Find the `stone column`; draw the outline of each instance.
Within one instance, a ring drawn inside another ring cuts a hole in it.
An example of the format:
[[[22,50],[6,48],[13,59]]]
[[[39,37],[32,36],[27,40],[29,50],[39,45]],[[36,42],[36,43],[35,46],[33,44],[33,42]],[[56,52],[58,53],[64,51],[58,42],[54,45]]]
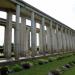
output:
[[[43,54],[45,55],[46,49],[46,37],[44,28],[45,24],[45,20],[43,16],[42,18],[42,22],[40,26],[40,49]],[[42,51],[43,51],[44,52],[42,52]]]
[[[64,39],[65,48],[65,52],[67,52],[67,48],[68,50],[67,45],[67,39],[66,34],[66,30],[65,28],[64,33],[65,41]]]
[[[63,38],[62,43],[63,49],[63,53],[66,52],[66,44],[65,33],[64,27],[63,26],[62,33],[62,40]]]
[[[64,52],[64,44],[63,33],[63,27],[61,27],[61,34],[62,46],[62,50],[60,51]]]
[[[11,46],[12,34],[12,14],[9,10],[7,13],[7,20],[5,28],[5,33],[4,46],[4,56],[9,59],[10,57],[11,59],[11,53],[12,55],[11,50]]]
[[[72,38],[73,48],[73,52],[75,50],[74,47],[75,49],[74,37],[74,32],[72,30]]]
[[[69,48],[68,46],[69,50],[70,51],[71,51],[71,47],[70,38],[70,30],[68,30],[68,37],[69,41],[68,39],[69,43]]]
[[[51,53],[51,41],[50,30],[50,26],[51,25],[47,26],[47,48],[49,53]]]
[[[75,30],[74,32],[74,53],[75,51]]]
[[[59,49],[61,53],[62,51],[62,47],[63,49],[62,43],[63,40],[62,37],[61,27],[58,32],[59,34],[59,40],[58,38],[59,42]]]
[[[21,19],[20,32],[20,56],[22,57],[26,56],[26,20],[25,15],[24,17],[22,14]]]
[[[54,25],[52,29],[52,40],[53,48],[53,52],[54,54],[57,53],[57,44],[56,33],[55,24],[52,25]]]
[[[68,37],[67,35],[68,41],[68,51],[70,51],[70,40],[69,33],[69,29],[68,32]]]
[[[30,44],[30,28],[27,28],[26,31],[26,57],[32,56],[31,55],[31,50],[30,47],[31,49]]]
[[[26,56],[28,56],[28,50],[29,50],[28,46],[29,34],[29,29],[27,27],[26,32]]]
[[[69,34],[70,40],[70,51],[72,51],[72,45],[71,34],[71,30],[69,30]]]
[[[45,56],[46,48],[46,38],[44,26],[45,26],[45,19],[46,18],[42,17],[42,24],[40,28],[42,29],[42,38],[43,50]]]
[[[44,27],[44,40],[45,44],[44,42],[45,50],[45,54],[48,54],[47,45],[47,29],[46,31]]]
[[[65,33],[66,41],[66,50],[68,53],[69,49],[69,44],[68,33],[68,29],[65,29]]]
[[[72,30],[69,32],[71,33],[70,38],[71,36],[71,49],[73,52],[73,45],[72,34]]]
[[[28,51],[30,48],[30,29],[28,32]]]
[[[39,44],[40,48],[39,46],[40,52],[38,53],[42,54],[43,52],[43,42],[42,37],[43,39],[42,32],[42,26],[41,25],[43,24],[40,24],[40,28],[39,37]]]
[[[60,38],[58,28],[58,23],[56,26],[56,32],[57,44],[57,50],[58,54],[60,51],[59,46],[60,46],[59,43],[60,45],[59,40]],[[60,40],[60,42],[61,42],[61,41]]]
[[[52,19],[50,22],[50,34],[51,38],[50,36],[51,44],[51,55],[53,52],[53,37],[52,26]]]
[[[57,24],[56,28],[56,32],[57,40],[57,49],[58,53],[61,53],[62,51],[62,31],[60,27],[59,28]]]
[[[31,17],[31,44],[32,56],[34,57],[36,54],[36,26],[35,19],[34,12],[32,12]]]
[[[16,5],[16,23],[14,33],[15,31],[14,35],[15,33],[14,37],[15,49],[14,48],[15,57],[17,60],[20,56],[20,25],[19,21],[20,15],[20,5]]]

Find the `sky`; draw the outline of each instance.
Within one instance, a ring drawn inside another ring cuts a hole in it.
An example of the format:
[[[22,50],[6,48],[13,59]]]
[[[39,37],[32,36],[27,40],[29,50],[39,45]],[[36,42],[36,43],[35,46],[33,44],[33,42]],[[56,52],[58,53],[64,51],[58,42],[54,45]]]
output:
[[[22,0],[24,1],[39,9],[52,17],[60,21],[73,29],[75,29],[75,0]]]
[[[65,24],[75,30],[75,0],[22,0],[24,1],[35,7],[40,10],[44,12],[54,18]],[[4,41],[4,28],[2,27],[0,27],[0,45],[3,45]],[[2,18],[6,18],[6,13],[0,12],[0,17]],[[14,30],[12,33],[12,36],[14,36]],[[12,43],[14,39],[13,37],[12,41]],[[13,17],[14,19],[14,16]]]

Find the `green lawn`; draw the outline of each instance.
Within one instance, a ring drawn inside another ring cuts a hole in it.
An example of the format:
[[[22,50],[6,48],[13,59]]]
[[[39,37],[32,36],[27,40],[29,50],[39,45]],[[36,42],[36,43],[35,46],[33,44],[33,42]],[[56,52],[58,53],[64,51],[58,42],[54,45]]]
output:
[[[75,60],[75,56],[70,56],[72,57],[68,57],[61,60],[55,60],[54,62],[50,62],[46,64],[40,65],[36,65],[31,68],[27,70],[25,70],[11,74],[9,75],[47,75],[50,70],[55,69],[62,66],[63,65],[69,62],[70,61]],[[75,67],[72,68],[74,69],[71,69],[65,72],[63,75],[75,75],[75,71],[74,73]],[[73,73],[73,74],[70,73],[74,72]],[[34,60],[34,62],[35,62],[35,61]]]
[[[63,73],[62,75],[75,75],[75,67],[74,67],[69,70]]]

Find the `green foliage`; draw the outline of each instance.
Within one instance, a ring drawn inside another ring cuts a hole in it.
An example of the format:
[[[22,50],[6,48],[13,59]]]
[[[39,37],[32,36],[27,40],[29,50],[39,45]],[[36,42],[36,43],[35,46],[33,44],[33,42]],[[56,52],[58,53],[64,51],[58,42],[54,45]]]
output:
[[[65,56],[60,56],[56,59],[58,60],[62,60],[64,57]]]
[[[60,72],[56,70],[53,70],[51,71],[52,75],[60,75]]]
[[[56,57],[49,57],[48,60],[50,62],[54,61],[55,59],[56,61]]]
[[[31,62],[25,62],[21,63],[21,64],[24,69],[28,69],[32,67],[33,65],[33,63]]]
[[[19,65],[17,64],[13,66],[12,69],[16,72],[18,72],[22,70],[22,67]]]
[[[38,59],[38,64],[41,65],[45,64],[44,63],[44,62],[41,58],[39,61]]]
[[[6,66],[4,66],[0,68],[1,75],[8,75],[8,67]]]
[[[40,65],[48,63],[48,60],[47,59],[39,59],[38,62],[39,66]]]

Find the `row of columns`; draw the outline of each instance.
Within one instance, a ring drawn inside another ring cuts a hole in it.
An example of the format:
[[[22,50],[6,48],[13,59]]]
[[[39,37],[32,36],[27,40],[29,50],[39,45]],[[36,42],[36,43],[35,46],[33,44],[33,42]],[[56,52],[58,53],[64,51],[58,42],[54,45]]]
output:
[[[58,24],[55,25],[56,28],[53,28],[53,22],[51,19],[48,26],[47,25],[47,30],[44,29],[45,23],[45,18],[43,17],[42,16],[40,25],[39,40],[39,47],[40,51],[39,52],[44,54],[44,56],[46,52],[50,53],[54,53],[56,52],[58,53],[67,51],[65,52],[67,52],[71,50],[74,50],[75,48],[74,46],[75,42],[75,38],[74,33],[71,32],[73,31],[66,29],[67,28],[61,26],[60,29]],[[27,53],[30,43],[30,30],[26,31],[26,18],[23,16],[25,15],[20,15],[20,5],[17,5],[16,8],[16,24],[14,29],[15,31],[14,36],[15,34],[14,39],[14,50],[15,58],[18,59],[20,57],[25,57],[26,55],[26,51]],[[4,54],[6,58],[11,58],[11,47],[12,31],[12,14],[9,10],[9,12],[7,12],[7,23],[5,29],[5,37],[4,50]],[[32,50],[31,56],[33,56],[33,57],[37,54],[36,50],[37,52],[36,41],[36,26],[35,15],[34,11],[32,11],[31,16],[31,52]],[[19,23],[20,17],[21,16],[21,23]]]

